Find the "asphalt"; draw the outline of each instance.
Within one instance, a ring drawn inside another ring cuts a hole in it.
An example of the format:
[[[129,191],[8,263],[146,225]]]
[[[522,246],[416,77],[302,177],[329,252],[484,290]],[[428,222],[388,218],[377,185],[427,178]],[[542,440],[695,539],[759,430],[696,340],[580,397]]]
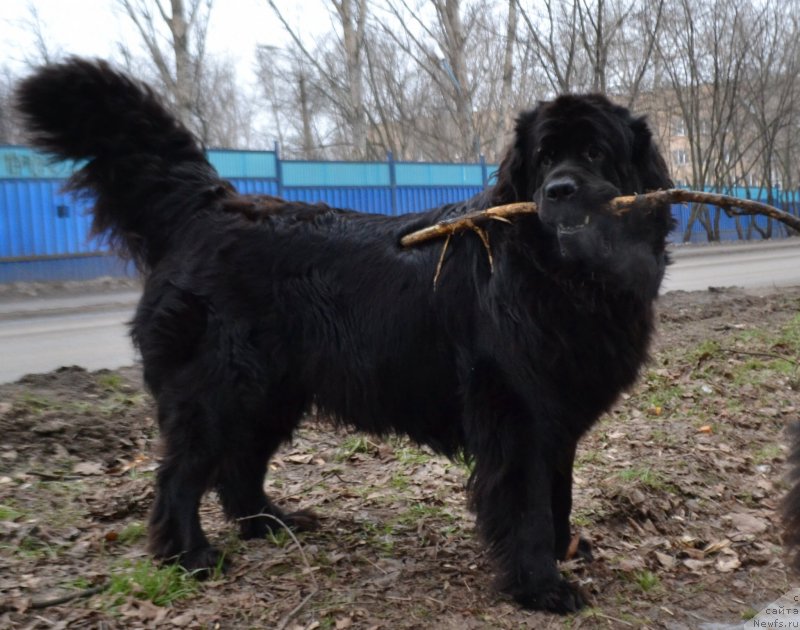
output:
[[[74,294],[57,296],[45,295],[26,297],[6,297],[0,296],[0,320],[15,319],[29,317],[66,314],[78,311],[83,312],[89,312],[115,309],[134,308],[142,291],[124,290],[112,290],[101,293],[94,292],[86,293],[76,287]]]
[[[132,315],[142,291],[128,287],[100,290],[93,284],[87,284],[84,291],[82,283],[74,282],[65,290],[62,286],[56,294],[45,289],[39,289],[36,295],[0,294],[0,321],[14,319],[107,311],[118,311],[130,309]],[[671,246],[670,250],[675,263],[671,269],[673,277],[684,270],[693,274],[695,266],[713,266],[717,264],[715,257],[719,257],[719,264],[725,266],[738,253],[758,258],[761,253],[770,258],[800,251],[800,237],[778,240],[720,244],[684,245]],[[668,291],[681,286],[667,286]],[[675,285],[674,281],[666,284]]]

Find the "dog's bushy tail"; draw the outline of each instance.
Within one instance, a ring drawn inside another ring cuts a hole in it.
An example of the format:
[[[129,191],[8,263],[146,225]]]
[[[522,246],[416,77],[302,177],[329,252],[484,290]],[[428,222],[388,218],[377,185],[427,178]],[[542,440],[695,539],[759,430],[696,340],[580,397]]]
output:
[[[60,159],[85,161],[68,183],[68,189],[84,191],[95,198],[93,232],[106,235],[119,252],[132,257],[140,269],[151,267],[161,258],[190,216],[208,207],[208,196],[220,195],[223,187],[216,172],[207,160],[202,147],[193,134],[172,115],[150,88],[114,70],[105,62],[71,58],[66,61],[41,67],[18,85],[15,104],[30,132],[32,145]]]
[[[791,448],[788,462],[791,467],[789,473],[790,489],[782,504],[783,534],[783,542],[790,553],[790,565],[796,572],[800,573],[800,420],[789,427],[787,431],[791,440]]]

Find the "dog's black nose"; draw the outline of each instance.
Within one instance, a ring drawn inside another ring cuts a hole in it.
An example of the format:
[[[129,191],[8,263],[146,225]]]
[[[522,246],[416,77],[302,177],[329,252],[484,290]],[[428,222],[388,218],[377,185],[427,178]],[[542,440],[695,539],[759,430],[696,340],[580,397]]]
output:
[[[550,201],[559,201],[564,200],[574,195],[577,190],[577,183],[570,177],[559,177],[548,183],[545,187],[545,197]]]

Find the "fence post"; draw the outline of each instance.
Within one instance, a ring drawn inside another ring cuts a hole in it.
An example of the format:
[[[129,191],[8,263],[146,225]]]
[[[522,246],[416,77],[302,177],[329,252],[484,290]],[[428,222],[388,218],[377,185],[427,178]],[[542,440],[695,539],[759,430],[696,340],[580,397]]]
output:
[[[392,151],[387,151],[387,160],[389,169],[391,202],[391,210],[392,216],[396,216],[398,212],[396,173],[396,166]]]
[[[479,158],[481,169],[481,173],[483,186],[484,190],[488,187],[488,175],[486,162],[484,154],[480,154]]]
[[[276,172],[277,194],[278,197],[284,197],[283,175],[282,166],[280,155],[278,142],[276,140],[274,143],[275,165]]]

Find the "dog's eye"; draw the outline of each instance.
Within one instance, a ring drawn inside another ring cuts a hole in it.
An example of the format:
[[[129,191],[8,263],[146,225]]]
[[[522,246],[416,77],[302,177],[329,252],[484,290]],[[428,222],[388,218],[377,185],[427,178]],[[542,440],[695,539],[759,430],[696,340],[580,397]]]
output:
[[[602,153],[598,147],[591,145],[584,150],[584,156],[587,161],[592,162],[597,160],[602,157]]]

